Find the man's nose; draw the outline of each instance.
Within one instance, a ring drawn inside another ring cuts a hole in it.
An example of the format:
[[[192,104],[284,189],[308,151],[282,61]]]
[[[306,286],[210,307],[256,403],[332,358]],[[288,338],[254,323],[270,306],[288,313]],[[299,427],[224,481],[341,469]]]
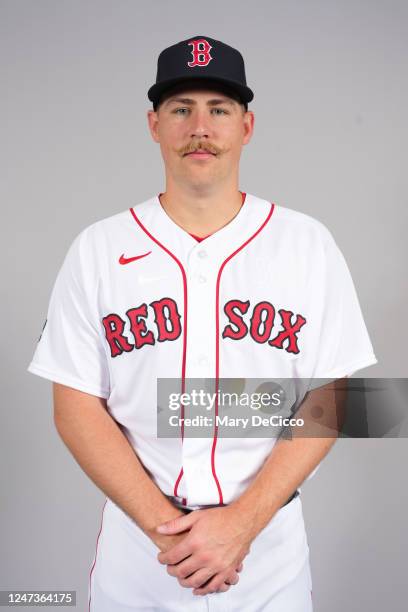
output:
[[[206,136],[210,136],[210,126],[209,122],[208,111],[201,111],[196,109],[192,114],[191,121],[191,136],[194,137],[201,138]]]

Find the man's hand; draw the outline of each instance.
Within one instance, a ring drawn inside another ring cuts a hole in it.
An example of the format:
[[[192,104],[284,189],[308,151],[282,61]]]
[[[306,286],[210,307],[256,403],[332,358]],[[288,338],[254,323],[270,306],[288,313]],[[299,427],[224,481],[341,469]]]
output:
[[[226,507],[195,511],[167,522],[157,528],[158,533],[172,535],[182,533],[189,530],[182,541],[166,552],[158,553],[159,562],[168,566],[167,570],[170,575],[177,577],[180,584],[185,587],[193,588],[193,595],[203,595],[221,590],[226,580],[232,584],[237,584],[239,576],[232,583],[230,577],[242,570],[242,561],[249,552],[249,547],[255,535],[251,532],[250,527],[241,520],[234,509]]]
[[[183,530],[183,533],[171,535],[166,535],[149,533],[149,535],[161,552],[165,553],[178,545],[185,539],[187,531]],[[239,580],[238,572],[242,572],[243,566],[241,562],[236,569],[231,571],[227,576],[217,592],[225,592],[229,589],[231,585],[235,585]],[[164,525],[174,524],[178,517],[177,518],[166,522]],[[178,516],[185,517],[185,513],[182,513]],[[183,587],[188,585],[182,584]],[[193,594],[199,594],[198,592]]]

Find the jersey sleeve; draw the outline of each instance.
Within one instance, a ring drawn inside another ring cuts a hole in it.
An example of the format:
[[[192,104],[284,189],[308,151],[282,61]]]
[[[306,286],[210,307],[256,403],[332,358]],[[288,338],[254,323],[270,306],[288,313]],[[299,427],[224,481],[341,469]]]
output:
[[[80,233],[70,246],[55,282],[50,298],[46,320],[31,362],[28,367],[29,372],[53,381],[99,397],[108,398],[110,391],[110,382],[108,362],[103,344],[97,311],[98,275],[93,263],[95,256],[88,239],[88,229]]]
[[[330,232],[326,230],[324,240],[323,306],[320,330],[320,337],[314,371],[314,378],[320,378],[335,379],[350,376],[357,371],[377,362],[364,319],[353,281],[345,259]]]

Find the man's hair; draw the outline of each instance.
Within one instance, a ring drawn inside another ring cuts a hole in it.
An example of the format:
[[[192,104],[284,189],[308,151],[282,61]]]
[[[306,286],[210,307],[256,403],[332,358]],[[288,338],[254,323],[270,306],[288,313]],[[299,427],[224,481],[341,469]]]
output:
[[[235,100],[241,107],[244,114],[248,109],[247,103],[243,102],[237,92],[223,83],[220,83],[216,81],[201,79],[200,80],[192,79],[177,84],[165,90],[156,103],[153,103],[153,110],[157,112],[166,99],[175,94],[189,89],[213,89]]]

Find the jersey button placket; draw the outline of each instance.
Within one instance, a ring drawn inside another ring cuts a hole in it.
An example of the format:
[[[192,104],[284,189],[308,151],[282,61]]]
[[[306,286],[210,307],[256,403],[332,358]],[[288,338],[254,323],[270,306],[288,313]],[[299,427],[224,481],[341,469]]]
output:
[[[212,282],[211,261],[207,250],[201,246],[196,248],[191,255],[191,278],[193,282],[190,296],[191,298],[190,303],[193,310],[190,339],[194,336],[193,348],[190,352],[191,366],[195,376],[213,377],[216,374],[208,369],[211,365],[211,360],[208,355],[211,344],[211,336],[204,331],[204,328],[210,324],[210,320],[211,306],[214,307],[214,300],[212,286]],[[198,321],[200,325],[196,325]]]
[[[190,254],[186,268],[188,287],[188,319],[186,379],[200,379],[213,378],[215,374],[215,304],[214,299],[215,293],[216,271],[212,269],[212,262],[207,250],[198,245]],[[212,440],[210,436],[193,438],[186,436],[183,443],[183,457],[184,475],[189,505],[216,503],[218,495],[211,469],[211,458]],[[204,406],[198,411],[204,416],[209,416]]]

